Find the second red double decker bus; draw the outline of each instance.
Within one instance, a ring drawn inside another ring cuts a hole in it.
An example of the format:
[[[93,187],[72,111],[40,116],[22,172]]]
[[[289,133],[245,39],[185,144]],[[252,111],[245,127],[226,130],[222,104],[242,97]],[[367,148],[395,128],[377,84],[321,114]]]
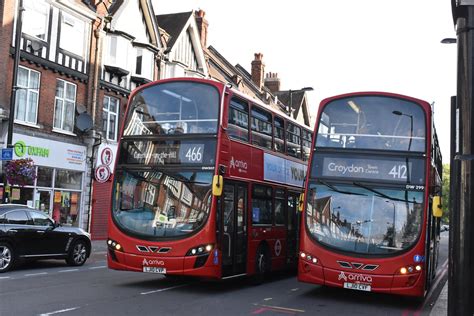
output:
[[[442,164],[440,151],[433,121],[431,106],[427,102],[401,95],[378,92],[361,92],[337,96],[323,100],[320,105],[316,129],[314,147],[311,157],[305,192],[304,212],[301,231],[298,279],[304,282],[364,291],[392,293],[411,296],[424,296],[435,274],[438,255],[439,229],[441,212],[440,205]]]
[[[224,84],[210,80],[181,78],[160,81],[141,86],[131,95],[120,140],[112,190],[112,208],[109,215],[108,266],[113,269],[173,275],[185,275],[219,279],[255,274],[261,279],[266,271],[282,269],[297,262],[297,201],[303,185],[312,139],[312,132],[283,113],[248,97]]]

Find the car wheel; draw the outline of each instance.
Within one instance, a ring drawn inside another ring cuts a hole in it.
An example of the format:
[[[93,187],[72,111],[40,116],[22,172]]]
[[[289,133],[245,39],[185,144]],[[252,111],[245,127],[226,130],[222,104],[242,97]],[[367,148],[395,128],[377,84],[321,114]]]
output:
[[[75,241],[69,252],[69,254],[66,260],[67,263],[72,266],[80,266],[84,264],[86,262],[87,258],[87,246],[85,242],[81,240]]]
[[[0,242],[0,273],[6,272],[12,268],[15,262],[14,258],[14,254],[12,246],[8,243],[4,242]]]

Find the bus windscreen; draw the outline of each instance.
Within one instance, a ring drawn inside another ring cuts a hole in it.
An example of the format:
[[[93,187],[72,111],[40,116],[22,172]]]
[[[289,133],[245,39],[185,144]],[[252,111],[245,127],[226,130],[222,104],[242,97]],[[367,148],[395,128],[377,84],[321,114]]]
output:
[[[217,129],[219,106],[219,94],[216,88],[210,85],[188,81],[178,81],[149,86],[136,93],[131,101],[123,133],[124,136],[145,135],[201,134],[217,134]]]
[[[394,97],[378,96],[355,96],[348,98],[337,99],[328,103],[321,114],[317,139],[316,147],[368,149],[398,151],[425,152],[426,132],[425,116],[422,107],[416,103]]]

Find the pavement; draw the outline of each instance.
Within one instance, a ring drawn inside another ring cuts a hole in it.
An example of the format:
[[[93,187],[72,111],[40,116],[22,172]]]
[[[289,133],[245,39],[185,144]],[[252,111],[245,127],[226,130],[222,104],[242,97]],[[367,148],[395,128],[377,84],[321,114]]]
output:
[[[431,310],[430,315],[431,316],[446,316],[448,313],[448,282],[446,282],[435,304]]]
[[[92,240],[92,254],[97,253],[103,253],[107,251],[107,247],[106,240]]]

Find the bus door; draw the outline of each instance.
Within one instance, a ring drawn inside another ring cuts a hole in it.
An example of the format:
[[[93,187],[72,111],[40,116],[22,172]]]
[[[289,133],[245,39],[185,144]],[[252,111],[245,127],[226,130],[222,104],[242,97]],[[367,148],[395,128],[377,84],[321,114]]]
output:
[[[247,185],[226,180],[222,197],[221,206],[220,227],[224,227],[219,237],[222,251],[222,277],[226,277],[246,273],[247,247]]]
[[[298,206],[299,194],[294,192],[288,192],[287,217],[287,261],[290,263],[296,263],[298,249],[299,229],[299,220],[300,218],[297,206]]]

